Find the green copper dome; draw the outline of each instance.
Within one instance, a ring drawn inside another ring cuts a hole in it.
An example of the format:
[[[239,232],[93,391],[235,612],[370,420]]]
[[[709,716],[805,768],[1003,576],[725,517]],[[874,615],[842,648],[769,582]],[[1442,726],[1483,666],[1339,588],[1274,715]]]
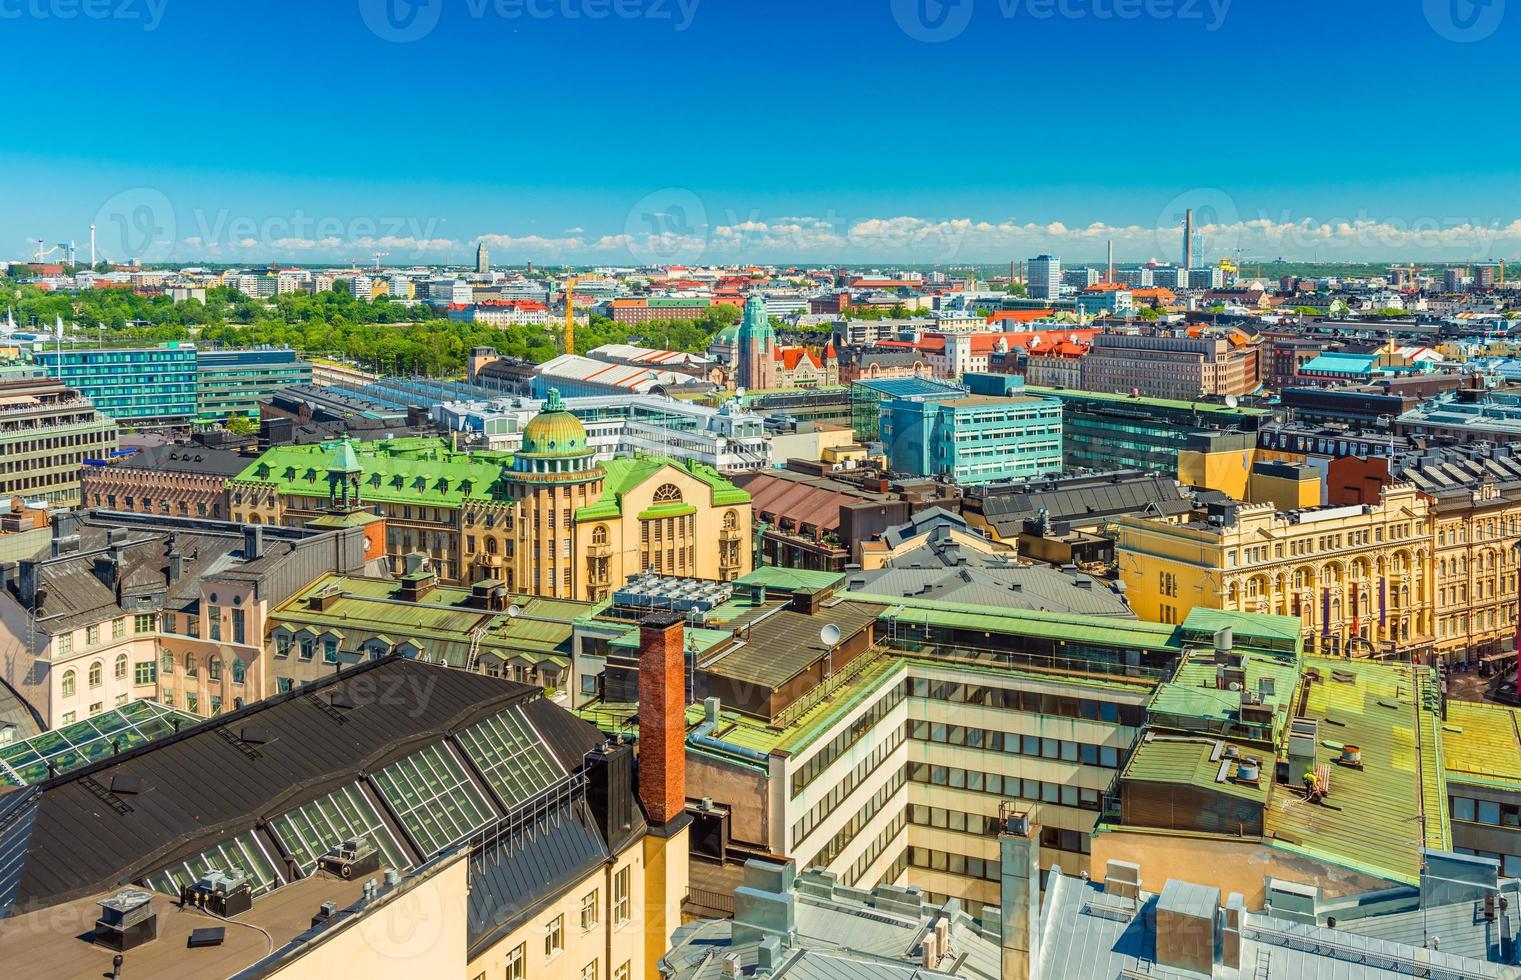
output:
[[[586,430],[580,420],[566,410],[558,389],[551,389],[543,411],[532,419],[525,428],[521,454],[537,456],[582,456],[589,452]]]

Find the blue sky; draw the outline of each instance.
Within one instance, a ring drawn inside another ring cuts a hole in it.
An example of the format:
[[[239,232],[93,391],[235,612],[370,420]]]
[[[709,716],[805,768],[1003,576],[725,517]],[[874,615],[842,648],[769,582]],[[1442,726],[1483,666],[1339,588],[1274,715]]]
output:
[[[498,262],[763,261],[996,262],[1052,250],[1072,260],[1097,259],[1111,237],[1122,261],[1172,257],[1182,208],[1198,208],[1205,253],[1268,258],[1496,258],[1521,254],[1521,130],[1510,64],[1521,40],[1521,0],[1347,0],[753,0],[266,0],[256,5],[200,0],[0,0],[1,78],[15,114],[0,155],[0,257],[23,256],[28,238],[86,241],[92,219],[110,258],[346,261],[388,250],[391,261],[462,259],[486,235]]]

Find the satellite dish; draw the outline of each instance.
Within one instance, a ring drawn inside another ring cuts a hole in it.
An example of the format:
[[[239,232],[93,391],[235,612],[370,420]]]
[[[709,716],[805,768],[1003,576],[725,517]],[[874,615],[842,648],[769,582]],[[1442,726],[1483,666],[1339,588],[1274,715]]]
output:
[[[1226,407],[1234,409],[1239,406],[1239,399],[1234,395],[1228,395],[1225,400]]]
[[[744,398],[746,395],[746,390],[742,387],[737,387],[735,393],[737,398]]]
[[[505,611],[507,616],[510,618],[516,618],[521,615],[522,611],[521,607],[516,604],[510,604]]]
[[[827,647],[832,648],[838,644],[842,637],[841,629],[838,625],[830,623],[824,626],[820,632],[820,641]]]
[[[1068,335],[1068,341],[1074,345],[1079,343],[1079,337],[1074,333]]]

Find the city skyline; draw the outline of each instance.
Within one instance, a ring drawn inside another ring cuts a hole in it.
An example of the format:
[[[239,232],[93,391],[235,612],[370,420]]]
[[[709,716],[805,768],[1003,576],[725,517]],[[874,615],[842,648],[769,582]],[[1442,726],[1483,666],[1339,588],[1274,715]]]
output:
[[[784,1],[765,18],[712,2],[567,0],[550,6],[479,0],[373,0],[321,11],[275,2],[263,18],[233,21],[231,12],[129,0],[101,18],[36,0],[5,17],[29,56],[0,70],[24,104],[55,104],[59,85],[29,64],[111,64],[131,45],[130,83],[82,104],[132,104],[0,151],[0,178],[26,190],[0,214],[0,254],[25,259],[37,240],[85,243],[91,222],[111,259],[348,262],[385,250],[393,261],[465,262],[483,237],[500,263],[877,262],[992,263],[1044,252],[1097,260],[1111,237],[1125,262],[1170,258],[1183,207],[1196,208],[1205,258],[1476,261],[1521,254],[1521,203],[1514,192],[1519,138],[1501,126],[1472,145],[1422,137],[1420,125],[1489,111],[1485,91],[1504,91],[1503,53],[1519,30],[1502,5],[1357,3],[1300,11],[1234,3],[1003,0],[920,5],[894,2],[823,11]],[[1422,69],[1399,71],[1386,40]]]

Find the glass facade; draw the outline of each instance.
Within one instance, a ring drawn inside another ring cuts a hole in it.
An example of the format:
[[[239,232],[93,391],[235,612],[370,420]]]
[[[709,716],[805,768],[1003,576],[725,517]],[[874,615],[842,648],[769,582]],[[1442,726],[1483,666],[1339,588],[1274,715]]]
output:
[[[99,411],[120,421],[171,421],[192,419],[196,416],[197,353],[193,344],[169,343],[152,348],[39,351],[35,357],[49,375],[78,390],[93,401]]]
[[[309,384],[312,379],[312,365],[299,359],[293,350],[259,350],[199,352],[197,358],[197,416],[202,421],[223,421],[233,416],[258,417],[260,400],[276,392],[294,385]]]

